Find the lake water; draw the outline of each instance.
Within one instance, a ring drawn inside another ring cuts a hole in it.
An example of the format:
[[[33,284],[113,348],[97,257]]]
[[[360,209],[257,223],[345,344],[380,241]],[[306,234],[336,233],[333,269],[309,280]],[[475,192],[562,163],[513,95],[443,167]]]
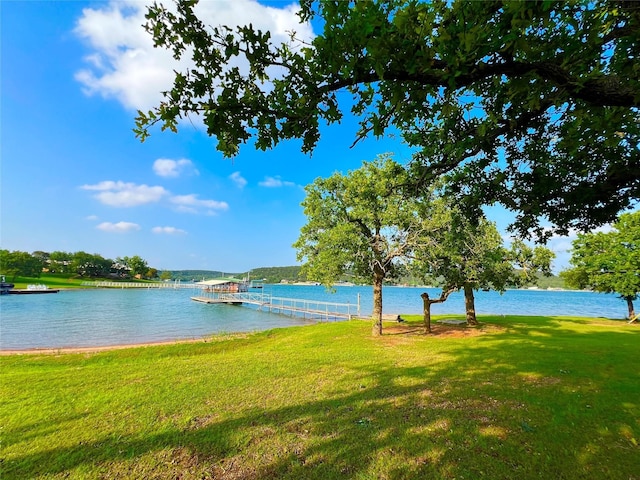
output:
[[[94,290],[69,290],[47,295],[4,295],[0,297],[0,350],[98,346],[199,338],[216,333],[255,331],[280,327],[310,324],[309,320],[260,311],[247,306],[209,305],[192,301],[190,297],[196,295],[196,291],[181,289],[98,289]],[[476,310],[478,314],[546,315],[624,318],[627,304],[615,296],[588,292],[527,290],[511,290],[502,295],[495,292],[476,292]],[[372,287],[340,286],[334,294],[319,286],[265,285],[264,292],[279,297],[357,304],[359,295],[362,316],[370,314],[372,309]],[[426,290],[433,297],[439,295],[439,290],[408,287],[385,287],[383,291],[383,309],[385,314],[410,313],[422,313],[422,300],[419,295]],[[443,304],[435,304],[432,309],[433,314],[464,314],[464,301],[462,293],[455,293]]]

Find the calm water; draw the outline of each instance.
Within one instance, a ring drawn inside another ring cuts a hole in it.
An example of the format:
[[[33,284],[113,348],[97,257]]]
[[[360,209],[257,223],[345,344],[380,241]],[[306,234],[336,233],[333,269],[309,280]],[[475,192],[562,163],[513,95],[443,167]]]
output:
[[[263,330],[278,327],[309,324],[311,321],[259,311],[246,306],[208,305],[189,300],[195,294],[193,290],[150,289],[63,291],[57,294],[39,295],[5,295],[0,298],[0,349],[54,348],[124,344],[169,340],[199,338],[215,333]],[[513,290],[501,295],[494,292],[476,292],[476,309],[479,314],[567,315],[616,318],[623,318],[626,313],[626,303],[614,296],[588,292]],[[362,315],[370,314],[372,307],[372,287],[338,287],[336,293],[330,293],[320,286],[300,286],[266,285],[263,292],[279,297],[357,304],[359,294]],[[384,313],[422,313],[421,288],[385,287],[383,293]],[[464,302],[462,293],[451,294],[446,303],[433,305],[433,314],[464,313]],[[439,290],[426,289],[433,296],[439,295]]]

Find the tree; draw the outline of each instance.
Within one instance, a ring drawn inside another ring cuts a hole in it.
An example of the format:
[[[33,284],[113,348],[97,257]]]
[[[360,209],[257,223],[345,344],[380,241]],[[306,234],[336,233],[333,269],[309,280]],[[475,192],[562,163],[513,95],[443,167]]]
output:
[[[145,274],[145,278],[150,279],[155,279],[159,277],[158,270],[154,268],[148,268],[147,272]]]
[[[142,279],[149,271],[149,267],[146,260],[137,255],[133,255],[135,256],[129,258],[125,257],[127,261],[126,263],[131,269],[131,274],[134,276],[138,276],[139,274]]]
[[[421,297],[423,300],[423,319],[426,333],[431,333],[431,307],[433,304],[445,302],[450,294],[456,291],[456,289],[450,286],[447,290],[443,288],[439,297],[434,299],[430,298],[428,292],[422,292]]]
[[[301,271],[310,280],[316,280],[329,287],[347,271],[359,281],[371,282],[373,286],[373,335],[382,334],[382,287],[385,279],[393,277],[399,261],[415,248],[423,235],[421,218],[417,216],[418,204],[424,199],[405,198],[397,186],[406,182],[407,171],[388,156],[379,156],[376,161],[363,163],[362,167],[345,175],[337,173],[326,179],[319,178],[306,187],[307,196],[302,204],[308,222],[302,227],[300,236],[294,245],[299,261],[305,261]]]
[[[573,268],[563,271],[561,275],[568,285],[579,288],[589,288],[598,292],[609,293],[616,293],[627,303],[629,319],[635,318],[633,301],[637,299],[640,293],[640,210],[633,213],[622,214],[609,233],[595,232],[579,235],[573,243],[572,255],[570,262]]]
[[[440,204],[437,216],[432,216],[432,221],[436,221],[446,228],[432,228],[432,245],[415,251],[415,259],[412,265],[413,273],[442,286],[442,292],[439,298],[431,299],[427,292],[422,293],[425,328],[429,333],[431,318],[431,304],[445,302],[449,295],[455,291],[463,290],[465,303],[467,325],[477,325],[474,290],[494,290],[503,293],[509,285],[521,286],[536,282],[538,273],[550,274],[550,263],[554,256],[553,252],[544,247],[531,248],[518,238],[513,241],[510,249],[504,248],[502,238],[495,225],[484,218],[470,218],[457,207],[453,205]]]
[[[109,274],[114,260],[106,259],[98,254],[90,254],[83,251],[73,253],[71,265],[73,271],[82,277],[107,277]]]
[[[13,282],[18,275],[26,277],[40,277],[44,264],[43,260],[33,256],[27,252],[18,251],[0,250],[0,272],[11,277]]]
[[[36,258],[40,260],[45,264],[49,262],[50,257],[50,253],[42,251],[33,251],[31,255]]]
[[[524,287],[530,285],[537,284],[541,275],[548,277],[552,275],[551,268],[552,261],[555,257],[555,254],[547,248],[541,246],[531,247],[523,242],[522,239],[515,238],[511,240],[511,245],[506,257],[513,267],[512,273],[508,281],[510,286],[517,287]]]
[[[480,204],[499,202],[518,214],[514,227],[521,234],[551,235],[540,226],[540,218],[547,217],[561,234],[573,227],[584,230],[611,221],[640,195],[640,69],[637,59],[640,48],[640,4],[632,1],[552,2],[387,1],[301,0],[301,20],[320,19],[324,30],[307,45],[293,38],[289,44],[272,45],[269,32],[256,31],[252,26],[212,27],[197,15],[197,1],[178,0],[174,13],[158,3],[149,8],[146,27],[157,46],[170,49],[177,61],[192,56],[188,71],[176,72],[174,84],[157,108],[137,116],[135,132],[144,141],[154,124],[176,132],[180,118],[194,114],[202,118],[209,135],[217,137],[217,148],[227,156],[237,155],[240,145],[253,138],[257,149],[268,149],[286,139],[301,138],[303,152],[311,152],[321,136],[320,124],[339,122],[347,110],[361,119],[356,140],[398,129],[407,143],[417,149],[413,182],[417,189],[429,188],[432,179],[447,174],[451,190],[469,210],[477,211]],[[341,105],[337,92],[349,92],[353,100]]]
[[[459,209],[452,207],[448,212],[448,228],[440,233],[435,240],[437,246],[421,250],[416,262],[417,270],[440,282],[444,297],[440,296],[443,302],[452,291],[464,290],[466,317],[468,325],[478,325],[475,309],[474,289],[490,289],[504,291],[511,273],[511,266],[507,260],[501,237],[495,225],[483,218],[477,219],[477,223],[470,221]]]
[[[72,268],[73,254],[69,252],[55,251],[50,254],[49,258],[50,262],[50,271],[56,273],[70,273],[74,270]]]
[[[138,255],[135,255],[131,257],[116,258],[116,263],[125,267],[128,269],[129,275],[133,277],[139,276],[139,278],[145,278],[148,274],[152,273],[146,261]]]

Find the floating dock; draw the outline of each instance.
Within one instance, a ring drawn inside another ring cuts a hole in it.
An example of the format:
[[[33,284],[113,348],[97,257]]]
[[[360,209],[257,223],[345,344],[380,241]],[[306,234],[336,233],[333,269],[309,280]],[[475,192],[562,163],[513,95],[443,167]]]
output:
[[[8,290],[8,294],[17,294],[21,295],[34,294],[45,294],[58,293],[60,289],[14,289],[9,291]]]
[[[227,304],[236,305],[247,304],[256,305],[259,310],[275,313],[288,314],[292,316],[299,316],[304,318],[325,320],[338,319],[349,319],[360,316],[359,296],[357,304],[328,302],[312,300],[275,297],[262,293],[244,292],[242,293],[214,293],[204,296],[195,296],[190,299],[199,302],[209,304]]]

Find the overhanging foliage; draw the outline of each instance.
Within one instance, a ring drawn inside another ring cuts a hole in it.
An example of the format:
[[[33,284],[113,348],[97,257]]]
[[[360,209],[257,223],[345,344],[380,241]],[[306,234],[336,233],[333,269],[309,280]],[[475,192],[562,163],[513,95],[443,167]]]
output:
[[[570,228],[587,229],[613,220],[620,210],[632,204],[640,192],[640,61],[640,4],[632,1],[557,2],[445,1],[422,2],[409,0],[355,2],[302,0],[301,19],[320,18],[325,28],[309,46],[293,40],[290,45],[272,45],[269,32],[256,31],[253,27],[210,27],[197,16],[196,1],[178,0],[175,13],[155,3],[149,10],[147,27],[157,46],[171,49],[176,57],[192,56],[193,68],[176,74],[174,85],[157,108],[138,115],[136,133],[144,140],[153,124],[176,131],[180,117],[201,114],[209,134],[218,138],[218,149],[228,156],[237,155],[240,145],[252,139],[258,149],[268,149],[286,139],[301,138],[303,151],[311,152],[319,140],[322,124],[339,122],[347,109],[362,120],[356,138],[382,135],[391,127],[401,130],[407,143],[417,149],[413,182],[418,191],[445,174],[452,181],[450,190],[469,208],[498,201],[518,214],[515,226],[521,233],[551,234],[540,226],[540,218],[548,218],[562,234]],[[350,92],[354,101],[340,106],[337,92]]]

